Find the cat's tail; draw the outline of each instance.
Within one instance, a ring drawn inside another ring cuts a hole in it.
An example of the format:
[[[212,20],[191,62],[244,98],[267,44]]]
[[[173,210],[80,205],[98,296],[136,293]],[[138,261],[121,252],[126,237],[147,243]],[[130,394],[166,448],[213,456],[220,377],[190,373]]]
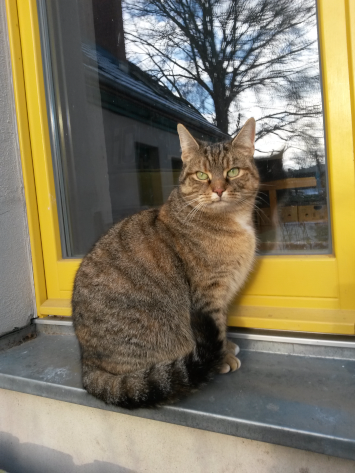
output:
[[[130,409],[145,407],[153,407],[172,402],[195,390],[200,386],[210,380],[213,374],[217,372],[221,366],[224,354],[222,342],[219,338],[219,331],[214,320],[208,314],[194,314],[191,321],[191,325],[195,339],[196,345],[192,352],[185,356],[170,362],[164,362],[154,365],[147,369],[122,375],[114,375],[97,368],[88,367],[83,362],[83,386],[91,394],[107,403]]]

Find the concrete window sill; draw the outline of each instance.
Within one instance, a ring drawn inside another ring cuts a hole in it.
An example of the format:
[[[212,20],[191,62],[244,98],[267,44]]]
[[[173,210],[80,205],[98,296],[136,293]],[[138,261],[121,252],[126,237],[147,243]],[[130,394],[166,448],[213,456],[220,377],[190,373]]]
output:
[[[322,342],[313,342],[310,335],[306,338],[293,339],[288,334],[276,341],[269,336],[252,336],[238,332],[230,334],[241,347],[242,368],[234,373],[216,376],[213,382],[176,404],[157,409],[142,409],[130,411],[106,405],[88,394],[81,387],[79,348],[68,319],[42,321],[38,320],[27,333],[36,333],[37,337],[9,349],[9,336],[0,354],[0,388],[17,391],[25,393],[170,423],[316,452],[348,459],[355,460],[355,339],[335,339],[329,336]]]

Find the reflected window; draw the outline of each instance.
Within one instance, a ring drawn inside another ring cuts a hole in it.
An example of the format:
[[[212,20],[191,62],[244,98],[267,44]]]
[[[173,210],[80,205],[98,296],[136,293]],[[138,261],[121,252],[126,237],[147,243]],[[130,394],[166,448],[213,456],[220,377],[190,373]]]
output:
[[[143,208],[155,207],[163,204],[162,182],[160,169],[159,152],[159,148],[139,143],[136,143],[136,155],[137,171],[139,182],[140,206]]]
[[[258,233],[260,253],[331,253],[326,164],[315,0],[253,0],[205,0],[201,2],[190,0],[121,0],[39,0],[42,42],[51,130],[63,254],[67,257],[80,256],[86,253],[98,237],[114,223],[135,212],[163,204],[178,181],[181,165],[177,123],[183,123],[197,139],[216,142],[235,136],[247,118],[254,116],[257,122],[255,159],[262,181],[255,211],[255,225]]]

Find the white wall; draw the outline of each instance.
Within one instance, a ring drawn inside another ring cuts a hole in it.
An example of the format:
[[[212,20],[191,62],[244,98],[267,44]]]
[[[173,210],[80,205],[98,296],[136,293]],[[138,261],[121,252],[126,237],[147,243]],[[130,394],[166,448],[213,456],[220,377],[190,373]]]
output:
[[[0,389],[0,469],[14,473],[126,473],[130,472],[147,473],[355,473],[355,462],[300,450],[174,425],[77,405]]]
[[[11,64],[8,39],[5,4],[4,0],[0,0],[0,335],[27,324],[33,316],[35,311],[31,261],[22,175],[20,160],[14,100],[13,96]]]

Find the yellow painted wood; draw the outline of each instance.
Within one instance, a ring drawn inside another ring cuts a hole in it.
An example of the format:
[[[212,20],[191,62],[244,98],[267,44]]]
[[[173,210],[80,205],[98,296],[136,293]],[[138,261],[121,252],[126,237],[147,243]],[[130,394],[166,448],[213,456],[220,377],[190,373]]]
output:
[[[340,308],[345,309],[355,309],[355,186],[354,163],[354,145],[352,131],[352,124],[350,79],[351,73],[348,60],[348,39],[346,7],[346,0],[318,0],[321,61],[323,81],[325,126],[326,132],[327,144],[329,179],[330,203],[334,251],[338,268]]]
[[[311,256],[277,256],[263,257],[259,258],[256,264],[255,269],[249,279],[243,291],[243,295],[265,295],[278,297],[282,296],[305,297],[329,297],[338,298],[337,260],[330,256]]]
[[[300,331],[330,333],[334,333],[351,335],[355,335],[355,310],[306,309],[283,307],[251,307],[239,306],[231,310],[229,317],[229,325],[241,327],[282,330]]]
[[[241,327],[271,329],[329,333],[334,333],[350,335],[355,335],[355,311],[316,309],[306,309],[278,307],[267,308],[265,307],[235,307],[230,313],[229,320],[229,325]],[[41,307],[41,315],[47,315],[70,316],[71,312],[70,300],[56,299],[48,299]]]
[[[71,299],[72,295],[72,291],[60,291],[60,298],[63,299]]]
[[[63,299],[49,299],[43,303],[40,308],[41,314],[43,316],[51,315],[64,316],[71,316],[71,303],[70,299],[65,300]]]
[[[305,297],[297,297],[277,296],[279,297],[272,296],[242,295],[237,298],[233,305],[236,306],[244,306],[267,307],[280,307],[284,308],[287,307],[298,308],[321,309],[339,309],[339,298],[327,298]]]
[[[282,257],[284,256],[275,256],[269,257],[259,258],[256,265],[253,273],[250,277],[243,294],[246,295],[264,295],[278,297],[283,297],[334,298],[338,298],[337,262],[335,258],[330,256],[309,256],[305,258],[294,256]],[[66,260],[64,259],[57,262],[60,291],[71,291],[72,289],[75,275],[81,261],[80,259],[74,259]]]
[[[40,306],[47,298],[46,282],[45,277],[39,220],[37,204],[37,199],[32,161],[32,154],[29,130],[23,68],[23,58],[22,53],[16,0],[5,0],[6,8],[12,68],[13,83],[18,133],[22,167],[29,233],[30,238],[37,312],[40,313]]]
[[[56,262],[61,259],[61,250],[58,219],[53,172],[47,114],[39,31],[36,0],[17,0],[21,43],[29,126],[33,166],[37,197],[41,236],[48,298],[59,297],[58,275],[56,269]]]
[[[74,278],[77,271],[81,262],[81,259],[63,259],[57,262],[59,283],[59,287],[61,291],[72,291],[73,288]]]
[[[353,312],[355,308],[355,225],[355,196],[354,163],[351,107],[354,103],[352,65],[350,60],[353,56],[353,34],[354,3],[347,0],[318,0],[321,62],[322,67],[327,145],[333,245],[334,251],[331,256],[274,256],[260,258],[254,271],[237,303],[232,308],[229,321],[232,325],[279,329],[317,331],[333,333],[353,333]],[[42,239],[48,301],[39,298],[40,315],[70,315],[69,301],[75,273],[81,260],[62,259],[46,108],[36,4],[36,0],[17,0],[22,48],[22,56],[29,125],[30,146],[32,150],[34,177],[36,186],[41,237],[32,237],[32,246],[39,246]],[[35,208],[33,195],[25,195],[31,209]],[[25,108],[20,103],[21,112]]]
[[[350,74],[350,86],[351,102],[353,121],[353,141],[355,137],[355,72],[355,10],[355,2],[352,0],[346,0],[347,27],[348,51],[348,58]]]

